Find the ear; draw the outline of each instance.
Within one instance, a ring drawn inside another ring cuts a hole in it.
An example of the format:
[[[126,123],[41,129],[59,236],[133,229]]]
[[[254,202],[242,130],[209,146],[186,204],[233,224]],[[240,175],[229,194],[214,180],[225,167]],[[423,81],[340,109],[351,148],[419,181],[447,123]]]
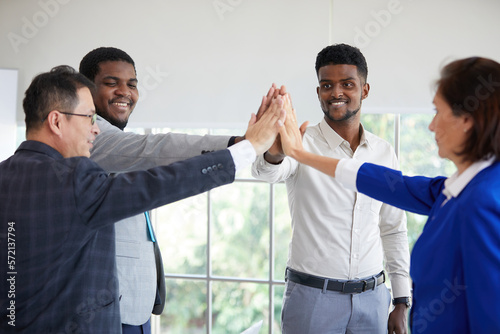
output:
[[[474,127],[474,121],[473,117],[469,114],[464,114],[462,117],[463,120],[464,132],[468,132],[470,130]]]
[[[362,100],[363,100],[368,97],[369,93],[370,87],[369,83],[365,83],[362,88]]]
[[[320,99],[320,89],[319,85],[316,89],[317,94],[319,101]]]
[[[52,133],[56,136],[60,137],[62,134],[62,117],[64,117],[64,115],[59,113],[55,110],[51,110],[53,111],[50,111],[45,122],[47,122],[47,125],[51,133]]]

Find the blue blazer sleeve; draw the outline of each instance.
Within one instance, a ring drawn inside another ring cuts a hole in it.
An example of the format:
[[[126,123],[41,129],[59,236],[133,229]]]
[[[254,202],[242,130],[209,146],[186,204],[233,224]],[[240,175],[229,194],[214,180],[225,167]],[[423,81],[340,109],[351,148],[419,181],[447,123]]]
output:
[[[357,176],[356,184],[358,191],[380,201],[394,206],[404,210],[419,214],[428,215],[441,192],[444,185],[445,177],[430,178],[419,176],[411,177],[405,176],[399,171],[385,167],[369,163],[364,163],[359,170]]]

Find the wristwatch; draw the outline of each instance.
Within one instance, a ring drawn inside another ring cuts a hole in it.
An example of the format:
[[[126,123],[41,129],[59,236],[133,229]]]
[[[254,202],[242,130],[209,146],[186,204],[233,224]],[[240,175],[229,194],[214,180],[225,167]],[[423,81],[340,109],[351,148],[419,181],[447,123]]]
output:
[[[400,297],[398,298],[394,298],[392,302],[394,306],[395,305],[400,304],[405,304],[406,308],[410,308],[411,306],[411,298],[409,297]]]

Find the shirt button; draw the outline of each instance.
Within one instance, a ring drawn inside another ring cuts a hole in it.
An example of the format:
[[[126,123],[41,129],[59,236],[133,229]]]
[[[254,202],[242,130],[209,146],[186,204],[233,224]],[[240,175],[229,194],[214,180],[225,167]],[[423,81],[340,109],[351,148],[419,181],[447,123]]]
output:
[[[205,174],[207,174],[207,169],[203,168],[205,169],[202,169],[202,173]]]
[[[219,168],[215,165],[213,165],[212,168],[213,170],[217,170]]]
[[[224,166],[220,163],[216,166],[220,169],[224,168],[222,167]]]
[[[207,167],[207,171],[210,172],[212,171],[212,167]]]

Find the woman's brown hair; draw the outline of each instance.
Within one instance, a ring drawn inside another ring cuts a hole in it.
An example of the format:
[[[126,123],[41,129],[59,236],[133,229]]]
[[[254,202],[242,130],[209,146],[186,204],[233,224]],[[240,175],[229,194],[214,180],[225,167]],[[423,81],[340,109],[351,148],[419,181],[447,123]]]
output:
[[[500,157],[500,64],[490,59],[477,57],[472,57],[454,61],[445,66],[441,72],[441,76],[437,83],[438,91],[449,104],[455,116],[470,115],[474,121],[474,125],[470,132],[469,137],[461,154],[465,160],[474,162],[495,156],[498,161]]]

